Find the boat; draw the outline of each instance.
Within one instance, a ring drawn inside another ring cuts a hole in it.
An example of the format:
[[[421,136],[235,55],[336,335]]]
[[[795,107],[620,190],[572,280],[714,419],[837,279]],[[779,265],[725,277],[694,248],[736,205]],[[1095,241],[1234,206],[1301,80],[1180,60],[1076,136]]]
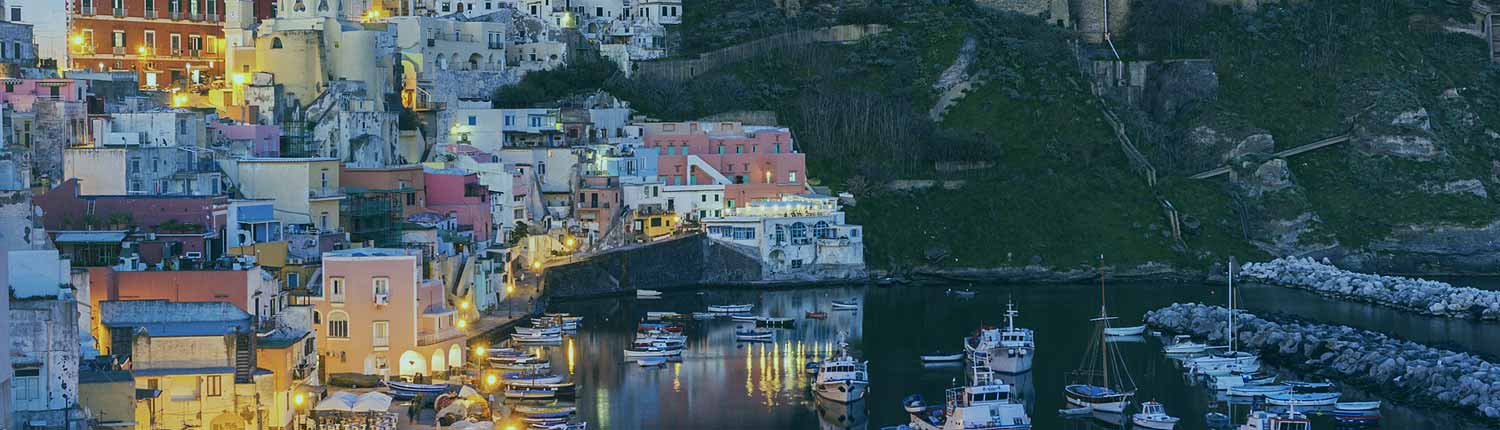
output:
[[[505,398],[530,399],[548,399],[557,397],[557,390],[549,388],[507,388],[504,392]]]
[[[688,315],[676,312],[662,311],[647,311],[644,317],[648,320],[669,320],[686,318]]]
[[[1232,426],[1230,417],[1224,413],[1218,412],[1207,412],[1204,418],[1209,429],[1228,429]]]
[[[961,298],[972,298],[977,296],[977,292],[972,290],[964,289],[966,290],[957,290],[949,289],[945,292],[949,295],[955,296]]]
[[[1306,415],[1295,411],[1294,407],[1281,414],[1265,411],[1251,411],[1246,423],[1240,426],[1238,430],[1311,430],[1312,423]]]
[[[716,314],[709,312],[692,312],[691,316],[695,320],[711,320],[716,318],[717,316]]]
[[[1059,416],[1070,417],[1080,417],[1087,416],[1092,414],[1092,409],[1088,407],[1076,407],[1072,408],[1063,408],[1058,410]]]
[[[560,405],[555,404],[551,405],[538,405],[518,404],[513,407],[513,411],[525,415],[563,413],[576,413],[576,406]]]
[[[912,430],[1008,430],[1032,428],[1032,423],[1023,404],[1016,402],[1012,386],[996,379],[993,371],[982,365],[976,365],[970,373],[969,383],[965,386],[951,388],[945,391],[946,402],[942,409],[933,408],[910,413]]]
[[[1018,314],[1013,304],[1008,303],[1006,314],[1006,327],[1002,329],[983,325],[973,336],[965,338],[963,343],[964,351],[972,363],[982,364],[996,372],[1007,373],[1021,373],[1031,370],[1035,348],[1034,333],[1031,329],[1015,327],[1015,318]]]
[[[516,383],[551,384],[559,383],[563,381],[565,376],[556,374],[547,374],[531,372],[511,372],[502,375],[502,382],[507,384]]]
[[[961,352],[956,352],[952,353],[948,352],[934,352],[929,354],[925,354],[920,356],[921,361],[925,363],[948,362],[960,361],[964,359],[965,354]]]
[[[656,347],[647,347],[639,349],[628,349],[624,350],[624,355],[627,359],[632,358],[666,357],[675,356],[680,356],[683,350],[677,349],[667,349]]]
[[[921,413],[927,409],[922,396],[918,394],[907,395],[903,400],[903,406],[906,411],[914,414]]]
[[[641,289],[636,291],[636,296],[639,298],[659,298],[662,294],[662,292],[655,290]]]
[[[1220,391],[1235,387],[1250,385],[1264,385],[1274,383],[1276,378],[1275,376],[1267,373],[1258,371],[1246,372],[1232,371],[1231,373],[1222,375],[1214,375],[1210,377],[1214,385],[1213,388]]]
[[[524,379],[518,379],[503,381],[506,386],[513,387],[538,388],[550,388],[560,390],[570,390],[576,385],[572,382],[554,381],[543,381]]]
[[[737,329],[735,332],[735,339],[741,341],[769,341],[774,339],[775,332],[771,330],[743,329]]]
[[[542,357],[530,353],[526,353],[522,355],[490,356],[485,359],[491,363],[507,364],[516,363],[524,363],[537,361],[541,361]]]
[[[1161,403],[1154,401],[1149,401],[1141,404],[1141,412],[1132,415],[1132,422],[1136,427],[1141,428],[1165,430],[1172,430],[1181,419],[1171,416],[1165,413],[1164,407]]]
[[[738,322],[755,322],[759,317],[748,315],[731,315],[731,320]]]
[[[760,317],[755,320],[755,325],[763,327],[792,327],[795,320],[793,318],[781,317]]]
[[[1269,394],[1265,395],[1266,403],[1271,405],[1284,406],[1324,406],[1335,405],[1342,393],[1297,393],[1289,393]]]
[[[821,311],[809,311],[804,315],[808,319],[813,319],[822,320],[828,318],[828,313]]]
[[[852,299],[850,300],[832,300],[831,305],[832,309],[837,310],[855,310],[859,309],[859,305],[857,301]]]
[[[665,357],[641,357],[636,360],[640,367],[651,367],[664,365],[667,361]]]
[[[1188,367],[1196,374],[1214,375],[1231,373],[1235,371],[1252,372],[1259,369],[1259,357],[1254,354],[1237,350],[1236,335],[1235,299],[1233,283],[1236,264],[1235,259],[1231,258],[1229,263],[1228,278],[1228,304],[1229,311],[1228,326],[1227,351],[1193,359],[1188,361]]]
[[[1381,401],[1369,401],[1367,402],[1339,402],[1335,403],[1335,411],[1372,411],[1379,410],[1381,406]]]
[[[709,312],[722,313],[731,313],[750,312],[753,308],[754,304],[732,304],[730,305],[710,305],[706,308]]]
[[[530,430],[587,430],[587,422],[580,422],[576,423],[563,423],[550,425],[540,426],[536,424],[532,424],[527,428]]]
[[[1291,392],[1291,387],[1283,384],[1269,384],[1265,385],[1246,385],[1228,388],[1226,393],[1230,396],[1241,397],[1262,397],[1269,394],[1282,394]]]
[[[813,391],[820,397],[837,402],[846,403],[863,400],[868,388],[868,380],[867,363],[858,360],[848,354],[847,345],[841,342],[839,354],[820,363],[816,379],[812,386]]]
[[[501,370],[520,371],[527,371],[532,372],[548,370],[551,368],[551,363],[547,361],[541,361],[543,362],[525,363],[492,363],[489,365],[493,368]]]
[[[1173,337],[1171,344],[1164,346],[1163,349],[1164,353],[1171,355],[1198,354],[1206,351],[1207,345],[1193,341],[1191,335],[1177,335]]]
[[[1064,387],[1065,400],[1070,405],[1077,407],[1090,407],[1093,412],[1120,415],[1129,407],[1135,394],[1135,386],[1117,349],[1112,349],[1106,339],[1106,332],[1115,318],[1108,316],[1105,300],[1102,261],[1101,256],[1100,291],[1100,316],[1091,320],[1097,327],[1079,367],[1068,374],[1073,383]]]
[[[446,384],[423,384],[409,383],[397,381],[385,381],[384,384],[388,387],[404,397],[410,397],[414,395],[434,395],[446,392],[451,388]]]
[[[1334,383],[1327,381],[1319,382],[1297,381],[1285,381],[1284,384],[1290,387],[1294,393],[1326,393],[1333,392],[1336,387]]]
[[[561,326],[551,326],[549,327],[515,327],[515,333],[528,336],[541,336],[560,335],[562,331]]]
[[[562,337],[560,334],[544,335],[526,335],[517,333],[510,336],[512,340],[519,343],[558,343],[562,341]]]
[[[1122,327],[1113,327],[1105,329],[1105,334],[1108,336],[1135,336],[1142,335],[1145,331],[1145,325],[1138,325],[1140,326]]]

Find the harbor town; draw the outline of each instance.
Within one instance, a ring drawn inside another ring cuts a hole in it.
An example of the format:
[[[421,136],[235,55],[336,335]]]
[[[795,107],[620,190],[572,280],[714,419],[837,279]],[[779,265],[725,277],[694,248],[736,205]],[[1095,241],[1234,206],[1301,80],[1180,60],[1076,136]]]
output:
[[[0,430],[958,430],[1095,429],[1218,430],[1489,429],[1500,427],[1500,199],[1500,19],[1497,0],[750,0],[0,0],[0,276],[9,290],[0,300]]]

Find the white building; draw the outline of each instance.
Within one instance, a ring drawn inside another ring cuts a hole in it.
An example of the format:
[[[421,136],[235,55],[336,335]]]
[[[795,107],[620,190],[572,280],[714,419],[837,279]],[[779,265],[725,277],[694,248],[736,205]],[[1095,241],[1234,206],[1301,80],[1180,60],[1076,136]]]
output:
[[[665,211],[681,214],[685,220],[694,221],[723,216],[725,212],[724,191],[726,187],[722,184],[698,185],[660,185],[661,198]]]
[[[4,7],[4,20],[32,25],[35,42],[37,46],[37,59],[55,59],[58,65],[71,64],[68,60],[68,33],[70,12],[75,2],[70,1],[60,2],[56,0],[7,0],[3,2]]]
[[[756,201],[745,207],[726,210],[725,216],[703,220],[709,238],[754,250],[764,264],[764,278],[771,279],[818,278],[849,278],[862,276],[865,268],[861,226],[845,224],[845,215],[838,206],[837,198],[817,195],[785,196],[780,201]]]

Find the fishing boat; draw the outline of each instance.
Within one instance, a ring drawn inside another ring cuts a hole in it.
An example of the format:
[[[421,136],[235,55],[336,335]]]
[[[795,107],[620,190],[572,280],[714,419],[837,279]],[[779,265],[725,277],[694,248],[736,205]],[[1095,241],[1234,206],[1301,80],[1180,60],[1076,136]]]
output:
[[[924,412],[927,408],[923,398],[919,393],[906,396],[903,400],[903,408],[909,413],[915,414]]]
[[[837,310],[855,310],[859,309],[858,301],[852,299],[848,300],[832,300],[831,305],[832,309]]]
[[[695,320],[711,320],[716,318],[717,316],[716,314],[709,312],[703,312],[692,312],[691,316]]]
[[[557,397],[557,390],[549,388],[509,388],[503,391],[506,398],[527,399],[548,399]]]
[[[549,370],[551,367],[551,363],[546,361],[530,363],[491,363],[490,367],[501,370],[533,372]]]
[[[636,291],[636,296],[639,298],[659,298],[662,294],[662,292],[655,290],[641,289]]]
[[[515,333],[529,336],[541,336],[560,335],[562,331],[562,328],[558,326],[552,326],[548,327],[515,327]]]
[[[529,372],[512,372],[502,375],[502,382],[508,384],[514,383],[549,384],[561,383],[565,377],[561,375],[546,373],[548,374]]]
[[[972,298],[978,295],[976,291],[966,289],[962,290],[956,290],[950,289],[945,292],[949,295],[955,296],[961,298]]]
[[[1106,340],[1106,332],[1110,327],[1110,323],[1114,318],[1108,316],[1105,300],[1102,261],[1101,256],[1100,297],[1101,309],[1100,316],[1090,320],[1096,325],[1096,334],[1092,338],[1079,368],[1068,374],[1074,382],[1064,387],[1065,398],[1068,404],[1077,407],[1088,407],[1094,412],[1110,414],[1123,414],[1132,401],[1135,394],[1135,384],[1126,370],[1124,361]]]
[[[411,397],[418,394],[431,396],[445,392],[449,390],[450,386],[446,384],[423,384],[409,383],[397,381],[385,381],[384,384],[389,388],[395,391],[403,397]]]
[[[741,341],[769,341],[774,339],[775,332],[771,330],[761,330],[746,328],[742,328],[735,331],[735,339]]]
[[[1265,395],[1266,403],[1271,405],[1284,406],[1324,406],[1335,405],[1342,393],[1297,393],[1289,393],[1269,394]]]
[[[1003,329],[986,326],[980,328],[974,336],[965,338],[963,345],[966,354],[972,362],[982,364],[996,372],[1007,373],[1021,373],[1031,370],[1035,348],[1034,333],[1031,329],[1015,327],[1015,318],[1018,314],[1013,305],[1008,303],[1006,314],[1006,327]]]
[[[636,360],[640,367],[651,367],[660,366],[664,365],[667,361],[665,357],[641,357]]]
[[[847,345],[841,342],[840,351],[837,355],[821,362],[816,380],[812,386],[813,391],[820,397],[836,402],[847,403],[863,399],[868,389],[868,382],[867,362],[860,361],[849,355],[847,349]]]
[[[755,325],[762,327],[792,327],[795,320],[793,318],[783,317],[760,317],[755,320]]]
[[[706,308],[709,312],[722,313],[731,313],[750,312],[753,308],[753,304],[731,304],[729,305],[710,305]]]
[[[950,362],[960,361],[964,359],[964,353],[960,352],[932,352],[934,353],[925,354],[920,356],[921,361],[925,363]]]
[[[1307,416],[1292,408],[1281,414],[1265,411],[1252,411],[1246,423],[1240,426],[1238,430],[1311,430],[1312,422]]]
[[[544,335],[540,334],[536,335],[531,335],[516,333],[511,335],[512,340],[519,343],[558,343],[562,341],[562,336],[559,334]]]
[[[818,373],[818,370],[820,366],[820,362],[816,361],[810,361],[806,363],[805,368],[806,373],[814,375]]]
[[[941,410],[933,409],[911,413],[911,428],[918,430],[1000,430],[1029,429],[1033,426],[1023,404],[1014,401],[1013,387],[997,380],[993,371],[982,365],[976,365],[970,373],[969,383],[965,386],[951,388],[945,391],[946,402]]]
[[[1108,336],[1137,336],[1142,335],[1145,331],[1145,325],[1138,325],[1140,326],[1122,327],[1113,327],[1105,329],[1105,334]]]
[[[1233,283],[1236,265],[1235,259],[1231,258],[1229,263],[1228,278],[1228,303],[1229,313],[1228,324],[1227,351],[1193,359],[1188,362],[1188,367],[1196,374],[1214,375],[1227,374],[1235,371],[1252,372],[1259,369],[1259,357],[1254,354],[1237,350],[1236,337],[1235,297]]]
[[[1207,349],[1207,345],[1193,341],[1191,335],[1177,335],[1173,337],[1171,344],[1164,346],[1163,349],[1164,353],[1171,355],[1181,355],[1202,353]]]
[[[828,318],[828,313],[820,311],[809,311],[805,313],[805,317],[809,319],[813,319],[822,320]]]
[[[1149,401],[1141,404],[1141,412],[1132,415],[1132,423],[1137,427],[1141,428],[1165,430],[1172,430],[1181,419],[1171,416],[1166,413],[1162,404],[1155,401]]]
[[[1379,410],[1381,406],[1381,401],[1369,401],[1367,402],[1339,402],[1335,403],[1335,411],[1372,411]]]
[[[668,349],[656,347],[646,347],[639,349],[628,349],[624,350],[624,355],[627,359],[634,358],[666,357],[675,356],[679,356],[683,353],[681,349]]]
[[[1291,392],[1291,387],[1283,384],[1269,384],[1265,385],[1246,385],[1228,388],[1226,393],[1230,396],[1241,397],[1262,397],[1271,394],[1282,394]]]

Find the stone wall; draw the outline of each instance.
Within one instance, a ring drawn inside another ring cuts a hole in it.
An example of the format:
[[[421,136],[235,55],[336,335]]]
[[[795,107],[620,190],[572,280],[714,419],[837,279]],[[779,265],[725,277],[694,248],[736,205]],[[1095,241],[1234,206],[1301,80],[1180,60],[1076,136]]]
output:
[[[1062,26],[1069,26],[1071,22],[1069,10],[1069,0],[977,0],[974,4],[998,10],[1015,12],[1040,17],[1048,22]]]
[[[843,43],[857,41],[869,35],[881,33],[887,30],[887,26],[875,24],[866,25],[841,25],[812,30],[803,30],[783,33],[701,54],[696,59],[688,59],[638,62],[636,66],[635,75],[645,79],[659,79],[677,81],[685,81],[715,69],[761,56],[815,43]]]
[[[623,293],[639,289],[662,289],[681,288],[704,284],[721,284],[755,282],[762,279],[763,269],[760,262],[752,256],[711,240],[702,234],[602,253],[577,262],[551,267],[544,272],[543,283],[544,290],[549,297],[583,297]]]

